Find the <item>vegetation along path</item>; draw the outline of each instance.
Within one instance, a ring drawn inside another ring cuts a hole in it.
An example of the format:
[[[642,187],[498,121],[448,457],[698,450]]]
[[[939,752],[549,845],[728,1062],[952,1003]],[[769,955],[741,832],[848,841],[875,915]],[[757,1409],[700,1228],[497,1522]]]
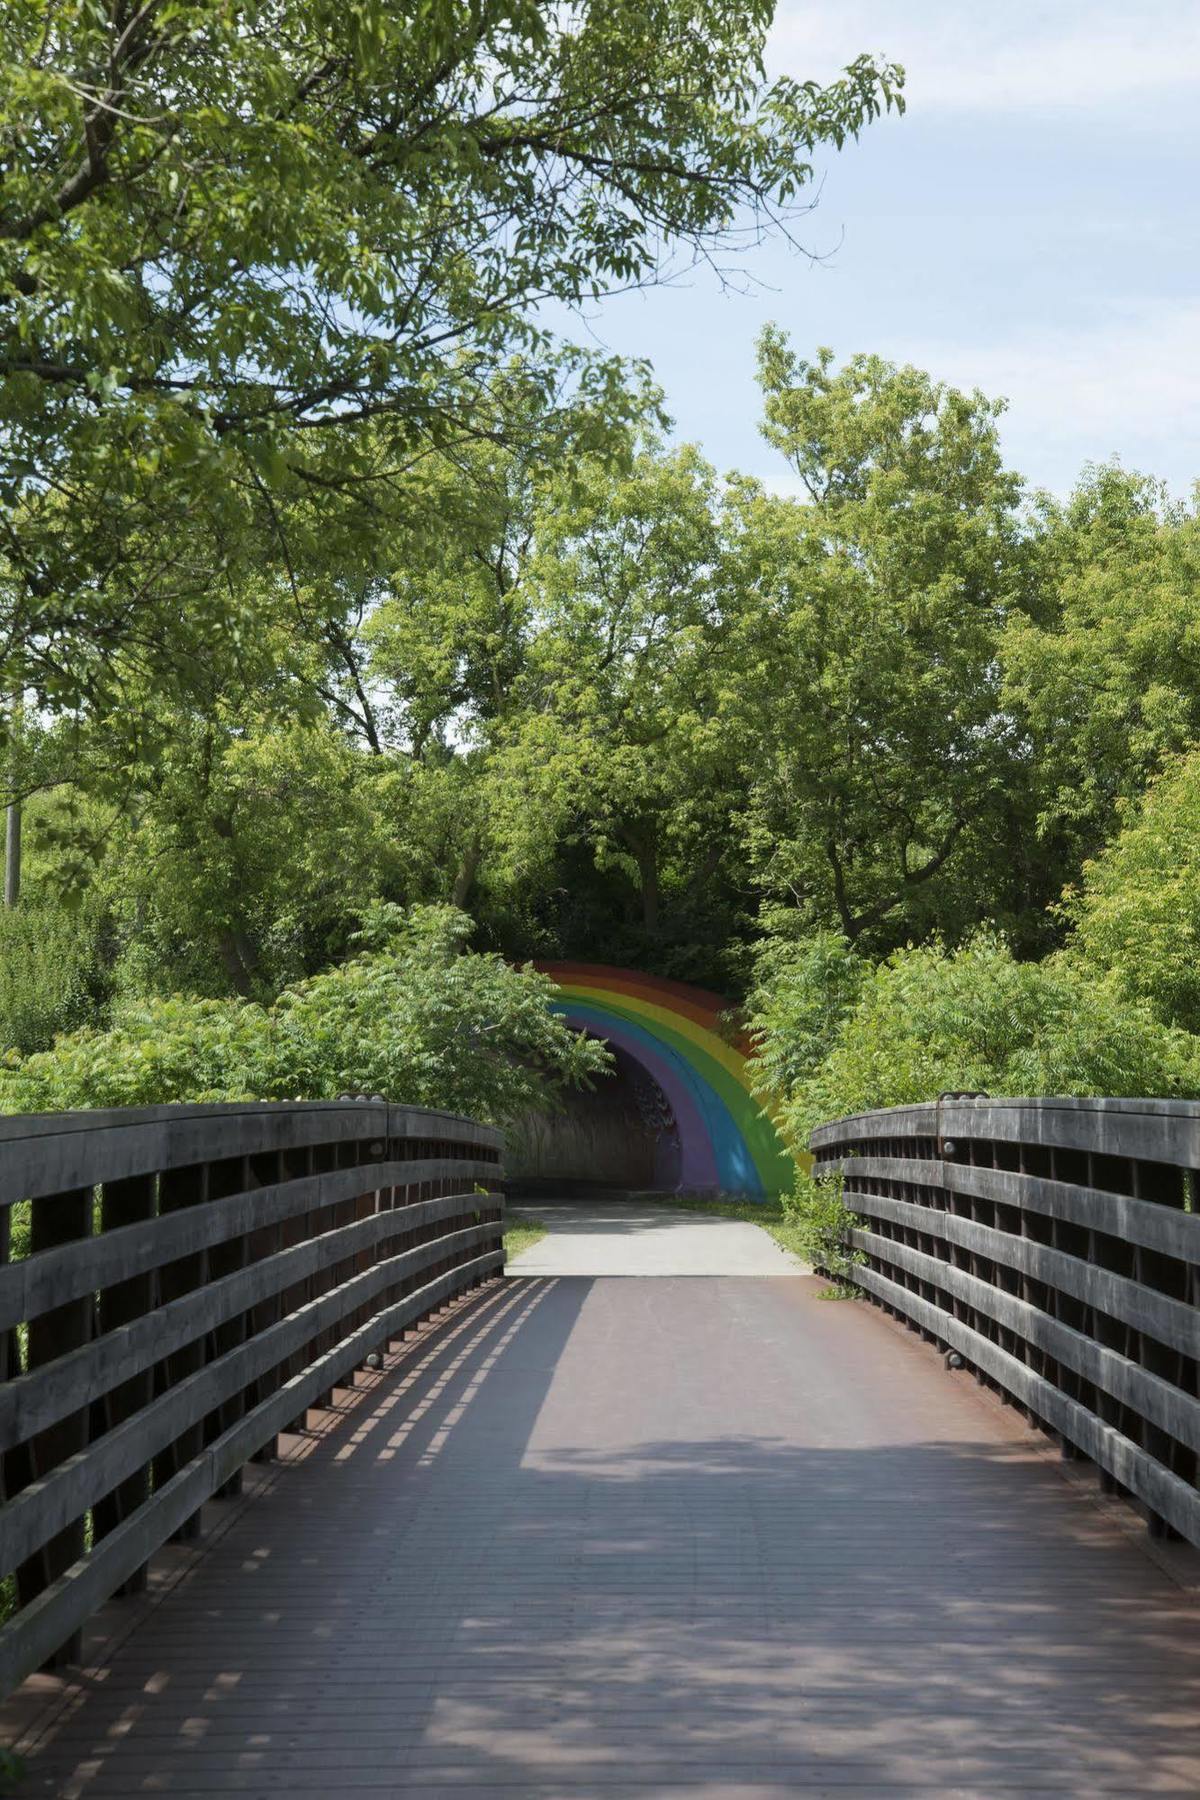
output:
[[[1089,1498],[1020,1423],[872,1308],[822,1301],[820,1281],[800,1277],[512,1277],[492,1284],[392,1356],[289,1449],[268,1491],[240,1510],[184,1581],[28,1735],[26,1794],[106,1798],[138,1794],[636,1796],[892,1795],[1193,1794],[1200,1788],[1196,1602],[1110,1508]]]

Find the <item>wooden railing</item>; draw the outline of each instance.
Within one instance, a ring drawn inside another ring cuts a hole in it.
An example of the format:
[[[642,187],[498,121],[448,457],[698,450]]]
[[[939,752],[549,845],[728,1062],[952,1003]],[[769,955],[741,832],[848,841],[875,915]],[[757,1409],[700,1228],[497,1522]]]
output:
[[[82,1622],[109,1596],[144,1585],[147,1558],[165,1542],[196,1533],[202,1501],[237,1491],[245,1462],[270,1455],[276,1436],[328,1396],[333,1384],[452,1297],[502,1271],[499,1134],[454,1115],[361,1102],[189,1106],[0,1119],[0,1445],[3,1473],[0,1556],[10,1614],[0,1633],[0,1693],[38,1667],[75,1659]]]
[[[1200,1354],[1200,1103],[1143,1100],[997,1100],[949,1095],[938,1102],[860,1115],[821,1127],[813,1136],[817,1175],[843,1172],[845,1205],[863,1225],[850,1236],[866,1260],[851,1276],[870,1298],[919,1331],[1058,1438],[1066,1455],[1092,1458],[1104,1487],[1139,1502],[1153,1533],[1178,1533],[1200,1545],[1198,1358]]]

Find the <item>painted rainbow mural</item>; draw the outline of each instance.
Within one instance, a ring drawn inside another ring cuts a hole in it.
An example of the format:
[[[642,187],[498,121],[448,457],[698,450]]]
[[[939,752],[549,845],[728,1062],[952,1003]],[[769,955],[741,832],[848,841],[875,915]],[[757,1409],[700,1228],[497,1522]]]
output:
[[[703,989],[627,969],[575,962],[540,962],[536,966],[558,984],[562,997],[556,1009],[572,1025],[606,1041],[633,1059],[655,1080],[672,1108],[680,1139],[679,1189],[686,1191],[718,1191],[761,1199],[790,1189],[796,1164],[752,1093],[746,1070],[747,1041],[730,1042],[718,1029],[718,1019],[730,1003]]]

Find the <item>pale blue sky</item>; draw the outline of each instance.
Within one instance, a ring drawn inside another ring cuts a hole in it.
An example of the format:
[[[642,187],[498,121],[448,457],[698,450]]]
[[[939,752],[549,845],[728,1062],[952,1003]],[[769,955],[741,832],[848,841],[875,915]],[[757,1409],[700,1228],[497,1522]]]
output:
[[[753,340],[764,320],[780,322],[801,354],[827,342],[840,357],[862,349],[917,363],[943,379],[1010,399],[1002,436],[1010,462],[1034,484],[1067,491],[1084,461],[1118,453],[1126,464],[1163,476],[1183,495],[1200,476],[1200,235],[1197,231],[1197,176],[1200,169],[1200,0],[983,5],[979,0],[781,0],[770,48],[772,67],[825,80],[861,50],[882,52],[906,66],[908,112],[870,128],[856,147],[820,158],[821,205],[802,225],[805,243],[830,257],[818,267],[776,245],[753,252],[745,265],[758,284],[748,295],[725,295],[712,275],[697,272],[671,288],[610,299],[591,319],[594,337],[616,351],[651,358],[682,437],[697,440],[717,466],[755,472],[787,492],[787,469],[758,435]]]

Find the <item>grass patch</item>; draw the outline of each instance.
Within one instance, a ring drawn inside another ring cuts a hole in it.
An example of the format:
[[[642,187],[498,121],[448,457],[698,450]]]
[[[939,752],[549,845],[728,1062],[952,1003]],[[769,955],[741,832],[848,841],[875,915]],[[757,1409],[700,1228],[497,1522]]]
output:
[[[670,1193],[646,1193],[630,1197],[692,1212],[706,1214],[756,1225],[767,1231],[784,1249],[807,1264],[809,1260],[801,1226],[786,1216],[780,1201],[769,1199],[759,1202],[704,1198]]]
[[[541,1240],[547,1233],[548,1227],[542,1220],[527,1218],[508,1220],[503,1236],[503,1244],[506,1263]]]

